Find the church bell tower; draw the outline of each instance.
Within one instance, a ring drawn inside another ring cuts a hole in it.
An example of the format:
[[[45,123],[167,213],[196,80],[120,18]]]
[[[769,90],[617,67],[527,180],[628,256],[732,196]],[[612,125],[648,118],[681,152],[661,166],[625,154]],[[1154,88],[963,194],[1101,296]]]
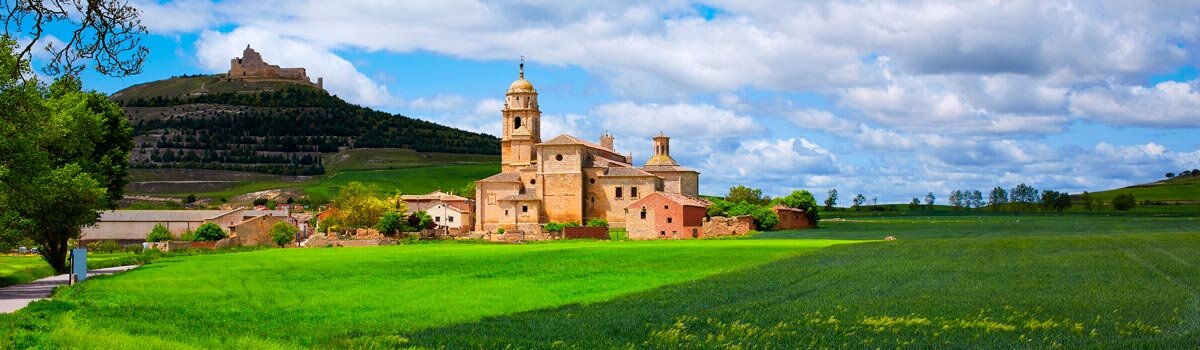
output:
[[[502,172],[514,172],[537,161],[532,146],[541,142],[540,131],[540,118],[541,114],[538,106],[537,93],[533,86],[524,76],[524,61],[523,56],[519,68],[519,78],[512,83],[507,91],[505,102],[502,112],[503,120],[503,131],[501,139],[502,163]]]

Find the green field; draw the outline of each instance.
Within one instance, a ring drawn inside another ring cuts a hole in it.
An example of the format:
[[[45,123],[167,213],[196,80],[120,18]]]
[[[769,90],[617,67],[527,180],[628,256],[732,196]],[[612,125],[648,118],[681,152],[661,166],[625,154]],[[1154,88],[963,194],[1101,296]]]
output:
[[[0,287],[30,282],[42,278],[52,276],[54,272],[39,255],[0,255]],[[117,266],[123,263],[126,258],[134,255],[131,253],[88,253],[88,267],[93,269]]]
[[[373,170],[406,168],[448,165],[485,164],[499,164],[499,156],[491,155],[458,154],[444,153],[420,153],[410,149],[352,149],[322,156],[323,163],[330,173],[352,170]]]
[[[1107,202],[1111,201],[1116,195],[1129,193],[1134,195],[1139,202],[1147,200],[1154,201],[1181,202],[1195,204],[1200,204],[1200,177],[1193,177],[1165,180],[1123,188],[1092,193],[1092,197]]]
[[[425,194],[439,189],[447,191],[459,189],[473,181],[485,178],[500,172],[500,167],[496,164],[479,164],[473,165],[438,166],[388,170],[350,171],[340,172],[322,180],[315,185],[304,187],[306,193],[326,196],[330,198],[341,188],[351,182],[359,182],[376,185],[383,194],[391,194],[397,191],[407,194]]]

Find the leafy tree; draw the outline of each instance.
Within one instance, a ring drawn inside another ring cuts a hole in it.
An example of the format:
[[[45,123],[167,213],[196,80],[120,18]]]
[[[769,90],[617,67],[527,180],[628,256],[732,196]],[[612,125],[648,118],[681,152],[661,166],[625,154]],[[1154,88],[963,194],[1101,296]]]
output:
[[[910,211],[914,211],[919,209],[920,207],[920,202],[918,198],[914,197],[913,197],[911,202],[909,203],[908,207]]]
[[[286,222],[281,221],[276,223],[271,227],[270,232],[272,239],[272,241],[280,247],[283,247],[294,240],[296,235],[299,231],[299,228]]]
[[[121,77],[139,74],[149,50],[141,44],[141,36],[147,32],[140,20],[140,11],[123,1],[77,0],[31,1],[16,0],[11,4],[7,1],[3,2],[8,15],[2,17],[7,33],[22,33],[28,36],[25,43],[18,51],[13,44],[5,45],[5,55],[16,53],[14,65],[6,70],[11,77],[23,74],[20,66],[27,65],[33,56],[34,48],[42,44],[47,28],[66,28],[72,31],[72,35],[60,37],[67,40],[45,40],[44,50],[50,58],[42,70],[48,75],[76,76],[87,66],[79,63],[80,59],[94,62],[96,72],[113,77]]]
[[[289,196],[286,201],[286,204],[290,205],[295,203],[295,202],[294,198]]]
[[[466,198],[471,199],[475,199],[476,193],[476,186],[475,182],[469,182],[464,186],[456,191],[456,195]]]
[[[770,202],[770,198],[763,195],[762,190],[739,185],[734,187],[731,187],[726,197],[726,200],[733,203],[745,202],[756,205],[763,205]]]
[[[1002,209],[1002,206],[1008,203],[1008,193],[1004,188],[1000,187],[996,187],[991,190],[989,195],[988,204],[994,212]]]
[[[420,230],[432,228],[433,222],[432,218],[429,214],[424,211],[418,211],[411,214],[407,219],[408,226],[412,229],[416,230]]]
[[[1083,205],[1086,210],[1091,211],[1095,209],[1095,202],[1090,193],[1085,191],[1081,194],[1080,199]]]
[[[852,201],[852,206],[856,211],[861,209],[862,204],[866,203],[866,197],[861,194],[856,194]]]
[[[169,241],[175,239],[170,232],[166,227],[161,224],[156,224],[148,234],[146,240],[148,242],[158,242]]]
[[[382,215],[375,227],[380,233],[390,237],[402,232],[406,232],[411,231],[406,222],[401,211],[389,210]]]
[[[1112,205],[1114,209],[1122,211],[1132,210],[1136,205],[1136,200],[1133,194],[1129,193],[1124,194],[1120,194],[1115,197],[1112,202]]]
[[[191,204],[191,203],[195,203],[197,200],[196,196],[194,194],[190,194],[184,199],[184,203]]]
[[[981,208],[985,205],[982,192],[977,190],[973,190],[971,194],[970,198],[972,206],[975,208]]]
[[[827,199],[824,201],[825,209],[830,210],[837,204],[838,198],[838,192],[836,188],[828,190]]]
[[[1021,182],[1021,184],[1011,190],[1010,195],[1010,201],[1013,203],[1020,204],[1022,208],[1027,209],[1031,208],[1036,203],[1040,202],[1040,195],[1038,190]]]
[[[816,228],[820,219],[820,210],[813,195],[808,190],[796,190],[787,196],[780,199],[779,203],[787,207],[804,210],[809,221]]]
[[[1071,206],[1071,200],[1069,194],[1063,192],[1059,192],[1051,190],[1047,190],[1042,192],[1041,204],[1044,209],[1048,210],[1063,211]]]
[[[925,203],[928,210],[932,210],[936,199],[932,192],[928,192],[926,196],[925,197]]]
[[[1171,179],[1175,177],[1176,176],[1175,173],[1171,172],[1167,172],[1165,175],[1165,176],[1167,179]]]
[[[383,213],[389,209],[388,203],[375,195],[378,191],[376,185],[365,185],[359,182],[351,182],[344,187],[340,189],[336,197],[331,201],[330,205],[338,210],[335,216],[343,228],[358,228],[375,227]]]
[[[221,227],[214,223],[209,222],[203,224],[196,229],[194,233],[194,239],[197,241],[217,241],[227,237],[227,234]]]
[[[269,201],[267,198],[257,198],[253,200],[252,205],[257,206],[266,206]]]
[[[963,196],[960,190],[955,190],[951,192],[949,198],[949,202],[954,209],[961,209],[963,206]]]
[[[114,208],[122,196],[128,170],[128,159],[131,148],[131,129],[121,109],[101,94],[81,91],[81,81],[71,76],[61,77],[48,87],[35,80],[24,81],[20,78],[29,73],[28,64],[18,64],[13,41],[4,36],[0,41],[0,66],[0,79],[0,233],[0,237],[10,241],[32,241],[38,248],[39,253],[56,272],[65,273],[68,241],[79,237],[81,228],[94,223],[100,210]]]

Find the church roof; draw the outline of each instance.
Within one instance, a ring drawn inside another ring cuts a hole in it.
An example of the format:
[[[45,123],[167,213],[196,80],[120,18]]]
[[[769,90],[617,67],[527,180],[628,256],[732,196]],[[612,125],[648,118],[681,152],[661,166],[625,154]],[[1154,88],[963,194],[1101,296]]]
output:
[[[512,83],[508,89],[508,93],[537,93],[532,83],[522,77]]]
[[[521,183],[520,175],[516,173],[500,173],[478,181],[480,182],[514,182]]]
[[[582,145],[588,147],[609,151],[607,149],[599,145],[583,139],[578,138],[574,136],[566,134],[563,134],[537,145]]]
[[[610,159],[605,157],[593,156],[593,163],[595,167],[631,167],[631,164],[626,163]]]
[[[681,166],[675,165],[646,165],[641,168],[642,170],[650,172],[695,172],[694,170],[686,168]]]
[[[627,167],[610,167],[606,168],[604,174],[600,176],[609,177],[654,177],[655,175],[635,168]]]

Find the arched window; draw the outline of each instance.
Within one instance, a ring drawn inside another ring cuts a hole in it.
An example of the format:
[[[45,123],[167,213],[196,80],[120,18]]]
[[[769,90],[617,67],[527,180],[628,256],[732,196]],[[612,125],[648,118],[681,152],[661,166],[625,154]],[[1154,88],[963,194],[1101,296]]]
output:
[[[522,125],[522,120],[520,117],[516,117],[514,121],[514,125],[513,128],[516,129],[521,127]]]
[[[647,212],[645,208],[646,207],[643,207],[640,213],[640,218],[642,219],[646,219],[647,217]]]

